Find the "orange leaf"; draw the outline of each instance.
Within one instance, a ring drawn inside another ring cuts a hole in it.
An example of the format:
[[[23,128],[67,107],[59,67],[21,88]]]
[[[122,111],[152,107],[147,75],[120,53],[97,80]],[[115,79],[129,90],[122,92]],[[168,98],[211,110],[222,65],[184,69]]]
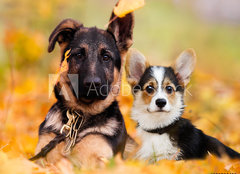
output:
[[[69,58],[71,49],[70,49],[65,52],[65,56],[63,61],[60,66],[60,67],[57,72],[56,75],[52,76],[50,76],[49,83],[49,94],[51,94],[52,90],[53,92],[54,86],[58,83],[60,76],[60,74],[68,70],[68,64],[67,59]]]
[[[62,74],[60,73],[64,72],[68,70],[68,64],[67,59],[69,58],[70,54],[69,53],[71,50],[70,49],[65,52],[65,57],[63,62],[61,63],[60,68],[58,72],[58,74]]]
[[[139,8],[143,7],[145,3],[145,1],[143,0],[119,0],[118,6],[114,7],[114,13],[119,17],[123,17],[127,14],[136,10]]]

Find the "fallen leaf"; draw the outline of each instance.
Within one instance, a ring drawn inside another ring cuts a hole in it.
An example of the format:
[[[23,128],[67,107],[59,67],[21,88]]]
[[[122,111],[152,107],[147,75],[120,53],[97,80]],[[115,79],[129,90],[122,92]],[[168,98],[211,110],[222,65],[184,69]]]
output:
[[[118,4],[114,8],[114,12],[117,16],[121,18],[122,17],[123,17],[127,14],[136,10],[144,6],[145,2],[144,0],[120,0]]]
[[[68,64],[67,59],[69,58],[70,54],[69,54],[71,50],[72,49],[70,49],[66,51],[64,57],[65,55],[64,61],[61,63],[60,68],[57,73],[59,75],[64,72],[68,70]]]

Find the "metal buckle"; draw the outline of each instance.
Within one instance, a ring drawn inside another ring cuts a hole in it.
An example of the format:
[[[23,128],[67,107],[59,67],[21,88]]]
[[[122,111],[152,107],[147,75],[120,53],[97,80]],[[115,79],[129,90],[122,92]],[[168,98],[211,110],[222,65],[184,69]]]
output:
[[[75,145],[78,133],[78,131],[82,125],[84,120],[84,116],[75,111],[71,112],[73,114],[70,114],[69,109],[66,114],[68,118],[68,122],[61,127],[60,133],[63,134],[65,130],[69,132],[65,135],[66,139],[68,136],[68,141],[65,147],[64,152],[67,153],[69,152],[71,148]],[[77,125],[78,122],[80,118],[82,118],[78,126]]]
[[[68,132],[65,137],[68,137],[70,134],[70,129],[71,127],[65,124],[64,124],[61,129],[60,132],[62,135],[64,131],[67,130]]]

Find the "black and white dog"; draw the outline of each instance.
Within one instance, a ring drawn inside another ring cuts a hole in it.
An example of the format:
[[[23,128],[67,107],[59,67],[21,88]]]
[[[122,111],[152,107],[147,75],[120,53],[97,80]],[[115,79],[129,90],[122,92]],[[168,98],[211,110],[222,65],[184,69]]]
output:
[[[196,61],[196,56],[193,49],[188,49],[181,53],[176,60],[174,65],[170,67],[156,66],[149,66],[142,54],[135,50],[131,50],[127,56],[126,69],[128,81],[131,85],[133,90],[134,100],[132,111],[132,118],[138,123],[137,132],[143,142],[140,149],[137,153],[137,158],[153,161],[157,161],[163,159],[173,159],[177,160],[184,159],[195,159],[204,158],[208,153],[208,152],[220,157],[225,153],[231,158],[236,158],[240,159],[240,154],[237,152],[226,146],[216,139],[203,133],[202,131],[198,129],[188,120],[181,117],[184,111],[184,94],[185,88],[189,81],[191,73],[193,72]]]

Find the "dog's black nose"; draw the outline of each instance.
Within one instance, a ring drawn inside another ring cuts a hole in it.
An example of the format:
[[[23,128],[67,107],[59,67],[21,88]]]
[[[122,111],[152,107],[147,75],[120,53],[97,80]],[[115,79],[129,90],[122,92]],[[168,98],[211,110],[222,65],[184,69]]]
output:
[[[155,102],[158,107],[161,108],[162,108],[166,105],[167,101],[164,99],[157,99]]]
[[[84,81],[84,86],[88,88],[91,87],[91,88],[100,87],[101,85],[101,79],[98,77],[89,77],[91,78],[86,78]]]

